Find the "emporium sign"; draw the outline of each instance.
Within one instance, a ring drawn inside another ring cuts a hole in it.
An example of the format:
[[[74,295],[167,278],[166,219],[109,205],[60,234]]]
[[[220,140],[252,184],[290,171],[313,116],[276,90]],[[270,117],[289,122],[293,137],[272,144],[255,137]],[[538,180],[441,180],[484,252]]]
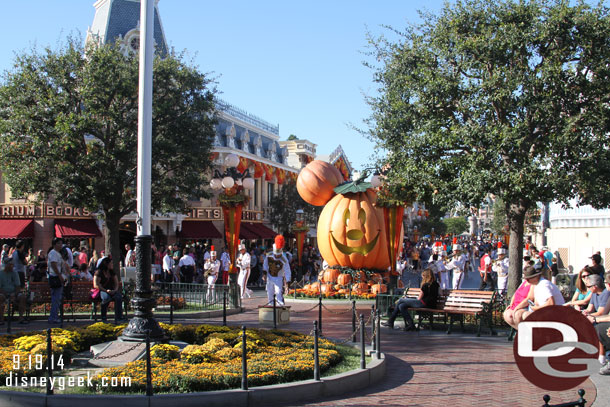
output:
[[[22,204],[4,204],[0,206],[0,218],[72,218],[91,218],[94,214],[87,210],[87,209],[74,207],[69,205],[45,204],[40,205]]]
[[[223,220],[222,207],[192,207],[188,215],[188,219],[197,220]],[[242,212],[242,220],[246,221],[261,222],[263,219],[263,211],[245,210],[245,208]]]

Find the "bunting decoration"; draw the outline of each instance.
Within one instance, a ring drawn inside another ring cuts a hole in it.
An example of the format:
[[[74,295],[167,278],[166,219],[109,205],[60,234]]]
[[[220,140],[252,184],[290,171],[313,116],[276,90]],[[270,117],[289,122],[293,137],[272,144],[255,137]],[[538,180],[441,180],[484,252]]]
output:
[[[350,176],[349,172],[348,171],[347,166],[343,158],[341,157],[336,161],[335,161],[334,165],[341,173],[342,174],[345,181],[349,180]]]
[[[236,168],[239,172],[243,174],[248,168],[250,164],[250,160],[249,159],[244,157],[240,157],[239,162],[239,163]]]
[[[277,168],[276,170],[276,174],[277,182],[279,185],[283,184],[285,180],[286,171],[282,169]]]
[[[397,255],[401,247],[402,240],[401,237],[401,230],[403,222],[404,210],[404,206],[392,206],[390,207],[383,207],[383,214],[385,226],[385,231],[388,251],[390,262],[390,272],[392,276],[398,276],[399,274],[396,269],[396,261]]]
[[[261,178],[264,173],[263,164],[257,161],[253,161],[254,167],[254,178]]]

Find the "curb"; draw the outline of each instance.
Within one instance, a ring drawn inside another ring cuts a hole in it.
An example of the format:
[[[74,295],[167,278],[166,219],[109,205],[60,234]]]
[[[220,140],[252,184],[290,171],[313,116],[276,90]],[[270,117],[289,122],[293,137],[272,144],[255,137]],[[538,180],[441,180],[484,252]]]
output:
[[[137,407],[173,407],[177,405],[181,407],[198,407],[202,405],[209,407],[241,406],[246,407],[282,403],[287,401],[296,402],[316,400],[337,396],[365,388],[382,380],[386,373],[386,361],[385,354],[381,353],[381,359],[372,359],[366,369],[359,369],[324,378],[319,381],[311,380],[275,385],[255,387],[248,390],[237,389],[183,394],[169,394],[155,395],[151,397],[134,395],[126,396],[100,395],[55,395],[49,396],[37,393],[8,391],[0,392],[0,407],[11,407],[15,406],[30,407],[81,407],[85,405],[89,407],[108,407],[108,405],[125,405]]]

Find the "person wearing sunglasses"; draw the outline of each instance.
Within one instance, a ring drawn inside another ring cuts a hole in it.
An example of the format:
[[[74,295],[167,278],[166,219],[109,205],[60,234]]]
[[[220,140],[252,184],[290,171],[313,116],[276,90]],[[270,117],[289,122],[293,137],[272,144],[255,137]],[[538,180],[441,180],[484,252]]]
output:
[[[586,309],[589,304],[591,298],[592,292],[587,287],[587,281],[589,276],[593,273],[589,266],[585,266],[579,273],[575,282],[576,290],[571,300],[563,305],[570,306],[579,311]]]
[[[591,290],[592,294],[588,307],[581,312],[586,316],[590,316],[594,318],[607,314],[610,309],[610,290],[606,289],[602,277],[596,274],[591,274],[586,281],[586,287]]]
[[[588,282],[593,293],[591,301],[587,310],[583,311],[591,323],[593,323],[599,338],[599,362],[603,365],[599,372],[602,375],[610,375],[610,362],[607,358],[605,353],[606,349],[610,350],[610,275],[606,274],[604,282],[599,275],[593,274],[588,278]],[[596,312],[592,312],[595,308]]]

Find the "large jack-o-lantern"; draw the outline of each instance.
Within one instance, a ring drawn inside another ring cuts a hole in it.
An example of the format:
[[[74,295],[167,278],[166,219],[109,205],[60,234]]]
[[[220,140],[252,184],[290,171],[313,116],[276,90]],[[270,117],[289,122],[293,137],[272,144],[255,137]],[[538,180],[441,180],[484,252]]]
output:
[[[324,196],[332,196],[323,209],[318,221],[317,229],[318,247],[323,258],[328,262],[329,266],[341,266],[356,269],[386,269],[390,266],[384,222],[383,210],[374,206],[376,199],[376,191],[366,183],[362,183],[352,188],[339,187],[346,192],[336,194],[334,191],[324,190]],[[334,188],[336,181],[335,175],[331,169],[328,182],[320,182],[315,186],[319,191],[322,185],[327,185],[326,189]],[[310,194],[301,194],[302,198],[309,203],[320,206],[326,202],[320,202],[320,194],[313,199]],[[317,169],[321,168],[320,162],[315,160],[302,170],[300,174],[310,174],[308,167],[312,166]],[[318,172],[319,177],[323,176],[323,172]]]

